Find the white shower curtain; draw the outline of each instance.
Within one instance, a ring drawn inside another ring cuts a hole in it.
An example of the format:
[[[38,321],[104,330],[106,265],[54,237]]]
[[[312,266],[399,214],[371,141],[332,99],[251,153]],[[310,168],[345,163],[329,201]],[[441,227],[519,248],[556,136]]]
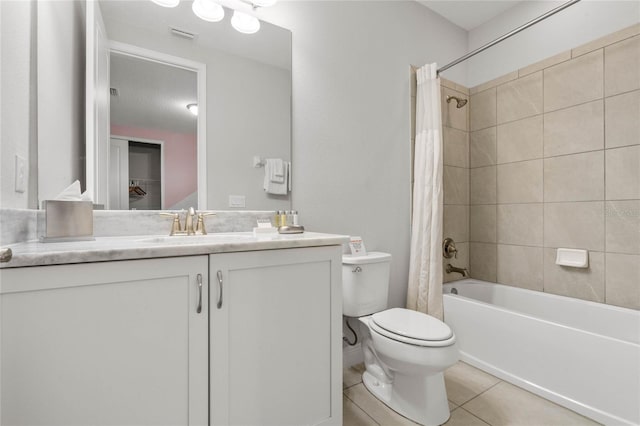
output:
[[[443,194],[443,151],[441,113],[440,81],[437,75],[437,67],[435,63],[426,65],[417,70],[417,90],[415,152],[412,221],[412,229],[410,253],[410,264],[407,301],[407,307],[430,315],[439,319],[443,319],[442,292],[443,273],[442,262]]]

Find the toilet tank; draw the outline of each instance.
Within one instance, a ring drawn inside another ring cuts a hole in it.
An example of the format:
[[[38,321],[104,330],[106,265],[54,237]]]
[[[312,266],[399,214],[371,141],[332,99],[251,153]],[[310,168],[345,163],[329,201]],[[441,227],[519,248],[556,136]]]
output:
[[[342,264],[343,292],[343,315],[351,317],[358,317],[372,314],[387,309],[387,304],[389,284],[391,255],[387,253],[371,252],[363,256],[343,255]]]

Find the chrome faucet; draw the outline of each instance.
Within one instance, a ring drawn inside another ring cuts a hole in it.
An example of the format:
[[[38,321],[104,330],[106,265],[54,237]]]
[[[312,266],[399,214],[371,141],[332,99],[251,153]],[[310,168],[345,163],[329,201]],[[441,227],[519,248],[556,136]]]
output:
[[[446,273],[459,273],[464,277],[468,277],[468,272],[466,268],[459,268],[454,266],[450,264],[447,264],[445,269]]]

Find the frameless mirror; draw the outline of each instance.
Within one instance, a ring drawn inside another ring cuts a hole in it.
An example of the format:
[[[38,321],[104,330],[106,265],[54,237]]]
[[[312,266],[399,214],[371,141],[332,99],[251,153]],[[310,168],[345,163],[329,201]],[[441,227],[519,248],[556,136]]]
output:
[[[291,159],[291,35],[289,31],[261,21],[260,32],[249,35],[236,32],[229,23],[230,10],[223,21],[215,23],[202,21],[191,10],[192,1],[182,1],[177,8],[162,8],[149,1],[101,0],[93,4],[87,3],[87,41],[93,53],[88,50],[87,59],[97,66],[87,74],[90,109],[87,116],[87,186],[94,189],[97,202],[110,209],[156,209],[180,208],[193,205],[200,209],[223,209],[273,210],[290,208],[290,193],[283,195],[268,194],[263,190],[264,169],[254,167],[253,157]],[[193,115],[186,107],[197,103],[198,115]],[[97,95],[108,90],[108,97]]]

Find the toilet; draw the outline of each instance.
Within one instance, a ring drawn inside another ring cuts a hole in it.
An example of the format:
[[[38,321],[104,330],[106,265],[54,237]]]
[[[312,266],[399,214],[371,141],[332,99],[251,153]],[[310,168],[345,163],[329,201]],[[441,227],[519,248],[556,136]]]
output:
[[[343,273],[343,314],[348,317],[357,317],[361,323],[362,345],[366,370],[363,374],[363,384],[375,397],[400,414],[422,425],[433,426],[445,423],[450,415],[444,381],[444,370],[456,363],[459,358],[455,334],[444,322],[423,313],[401,308],[387,309],[387,301],[391,255],[386,253],[371,252],[363,256],[343,255],[342,267]]]

